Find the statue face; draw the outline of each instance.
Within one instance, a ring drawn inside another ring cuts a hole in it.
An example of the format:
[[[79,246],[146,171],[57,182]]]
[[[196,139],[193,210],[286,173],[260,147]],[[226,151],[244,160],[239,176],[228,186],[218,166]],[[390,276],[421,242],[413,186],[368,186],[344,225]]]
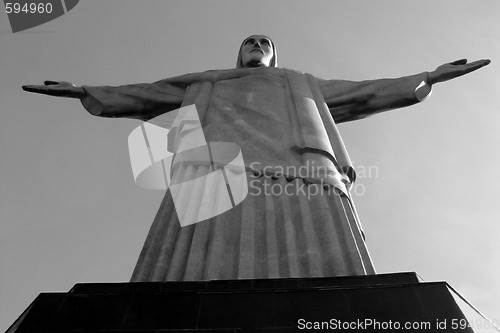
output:
[[[243,43],[241,49],[241,58],[243,67],[269,67],[271,59],[273,58],[274,54],[272,43],[268,37],[260,35],[254,35],[247,38]]]

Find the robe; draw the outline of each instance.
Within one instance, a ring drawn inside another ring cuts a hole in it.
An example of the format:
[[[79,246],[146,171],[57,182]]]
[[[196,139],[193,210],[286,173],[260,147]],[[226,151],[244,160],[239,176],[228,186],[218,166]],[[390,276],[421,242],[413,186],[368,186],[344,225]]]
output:
[[[249,193],[242,202],[222,214],[192,225],[181,227],[170,191],[166,193],[148,235],[131,278],[132,282],[209,280],[220,279],[294,278],[376,274],[369,255],[360,223],[349,192],[355,180],[355,171],[335,124],[363,118],[376,113],[411,105],[423,100],[430,92],[426,73],[394,79],[386,79],[357,82],[341,80],[323,80],[308,74],[281,68],[241,68],[188,74],[148,84],[137,84],[114,87],[83,87],[88,95],[81,102],[91,114],[103,117],[135,118],[147,121],[172,110],[195,104],[207,142],[229,142],[240,146],[244,161]],[[206,173],[209,166],[200,164],[186,164],[176,170],[182,177],[193,178]],[[190,195],[194,196],[215,185],[206,182]]]

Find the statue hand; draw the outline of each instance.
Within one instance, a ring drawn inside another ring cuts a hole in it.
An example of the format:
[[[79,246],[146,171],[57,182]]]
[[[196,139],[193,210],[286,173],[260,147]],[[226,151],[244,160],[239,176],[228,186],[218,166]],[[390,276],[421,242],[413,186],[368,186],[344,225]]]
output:
[[[443,82],[449,80],[456,78],[474,71],[489,64],[490,60],[486,59],[475,61],[468,64],[466,59],[462,59],[453,62],[444,64],[440,66],[433,72],[429,72],[428,81],[427,83],[431,85],[435,83]]]
[[[71,83],[63,81],[44,81],[44,85],[28,85],[22,86],[22,89],[26,91],[31,92],[53,96],[73,98],[83,98],[87,95],[85,91],[82,87],[78,87]]]

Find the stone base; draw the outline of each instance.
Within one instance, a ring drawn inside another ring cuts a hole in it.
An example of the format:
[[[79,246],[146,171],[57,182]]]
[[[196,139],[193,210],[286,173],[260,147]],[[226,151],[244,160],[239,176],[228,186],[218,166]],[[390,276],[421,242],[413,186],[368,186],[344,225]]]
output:
[[[420,283],[415,273],[397,273],[375,275],[326,278],[277,279],[255,280],[226,280],[195,282],[113,283],[77,284],[67,293],[41,293],[13,325],[9,328],[8,333],[41,332],[185,332],[277,332],[316,331],[305,328],[323,327],[324,331],[369,332],[397,332],[396,322],[401,325],[401,332],[474,332],[470,329],[451,329],[451,322],[465,318],[444,282]],[[403,329],[405,322],[429,326],[428,330],[423,328]],[[446,320],[446,329],[442,326]]]

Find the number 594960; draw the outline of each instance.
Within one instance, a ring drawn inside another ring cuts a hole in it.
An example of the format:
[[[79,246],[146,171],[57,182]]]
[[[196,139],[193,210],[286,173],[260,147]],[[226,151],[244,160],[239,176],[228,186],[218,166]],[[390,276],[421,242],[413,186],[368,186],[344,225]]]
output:
[[[51,3],[25,3],[22,5],[16,2],[12,3],[9,2],[5,4],[6,12],[8,14],[14,13],[15,14],[23,13],[28,14],[43,14],[45,13],[50,14],[53,8]]]

